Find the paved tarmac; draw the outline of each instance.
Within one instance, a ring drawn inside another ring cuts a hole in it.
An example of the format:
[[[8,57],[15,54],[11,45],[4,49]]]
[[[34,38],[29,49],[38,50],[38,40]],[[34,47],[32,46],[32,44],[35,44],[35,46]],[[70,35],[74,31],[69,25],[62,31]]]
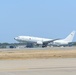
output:
[[[76,58],[54,58],[56,59],[50,58],[52,59],[36,59],[22,60],[0,60],[0,75],[76,75]]]

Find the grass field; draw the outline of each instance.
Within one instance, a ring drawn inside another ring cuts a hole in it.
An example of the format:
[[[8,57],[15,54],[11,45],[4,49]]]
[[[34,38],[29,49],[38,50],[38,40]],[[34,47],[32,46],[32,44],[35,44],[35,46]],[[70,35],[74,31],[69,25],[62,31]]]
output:
[[[10,59],[8,60],[17,59],[32,59],[36,58],[34,59],[41,58],[76,58],[76,50],[75,49],[71,50],[73,49],[68,50],[64,49],[66,50],[62,49],[64,50],[59,49],[61,50],[57,49],[59,50],[55,50],[51,49],[53,50],[50,49],[46,50],[48,49],[44,50],[8,50],[2,51],[1,49],[0,54],[0,59]]]

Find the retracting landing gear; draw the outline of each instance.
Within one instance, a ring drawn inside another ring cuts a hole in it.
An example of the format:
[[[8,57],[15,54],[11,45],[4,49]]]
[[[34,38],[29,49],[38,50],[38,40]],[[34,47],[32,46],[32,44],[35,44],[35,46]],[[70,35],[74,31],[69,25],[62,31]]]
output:
[[[34,47],[33,43],[27,43],[26,47],[29,48],[33,48]]]

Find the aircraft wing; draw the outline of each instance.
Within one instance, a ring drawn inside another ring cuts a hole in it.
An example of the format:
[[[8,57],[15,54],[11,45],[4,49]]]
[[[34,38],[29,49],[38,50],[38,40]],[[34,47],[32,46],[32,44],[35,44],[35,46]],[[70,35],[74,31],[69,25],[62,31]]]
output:
[[[60,40],[58,39],[55,39],[51,40],[42,42],[44,43],[48,43],[53,42],[57,40]]]
[[[47,47],[48,43],[58,40],[60,39],[52,39],[54,40],[44,41],[42,47]]]

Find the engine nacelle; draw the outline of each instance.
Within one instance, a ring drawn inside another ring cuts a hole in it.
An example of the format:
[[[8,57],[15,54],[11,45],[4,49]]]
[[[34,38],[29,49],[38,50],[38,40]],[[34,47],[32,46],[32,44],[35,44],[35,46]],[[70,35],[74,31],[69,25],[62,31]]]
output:
[[[37,44],[43,44],[43,42],[39,41],[37,41]]]

